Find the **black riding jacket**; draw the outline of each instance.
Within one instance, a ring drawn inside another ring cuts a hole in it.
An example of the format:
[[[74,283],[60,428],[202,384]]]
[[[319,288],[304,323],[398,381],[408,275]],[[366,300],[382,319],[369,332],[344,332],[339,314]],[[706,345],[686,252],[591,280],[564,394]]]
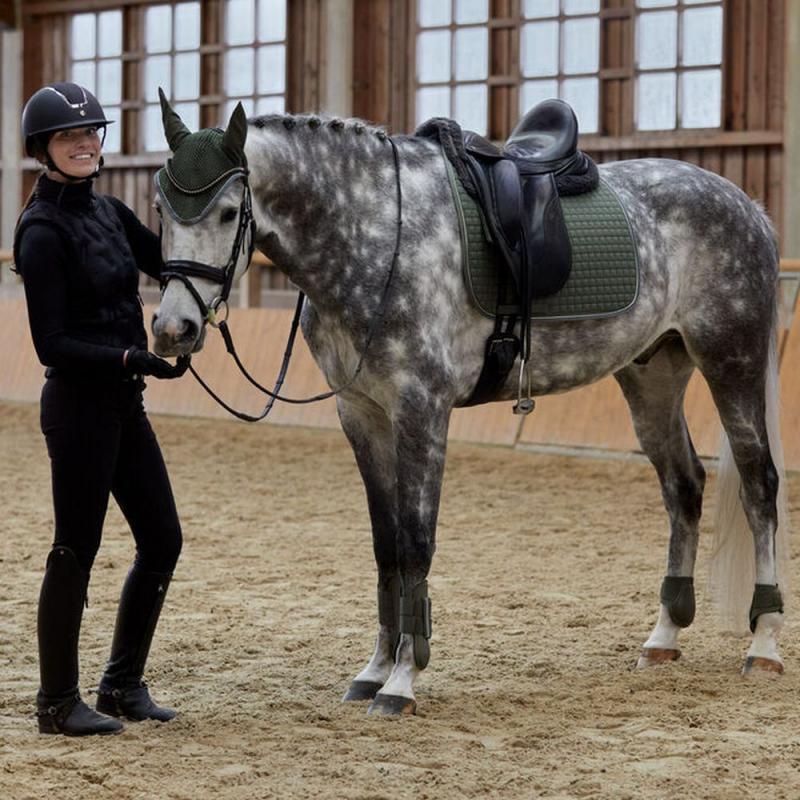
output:
[[[140,222],[132,211],[117,199],[96,194],[90,181],[72,184],[55,182],[42,175],[38,180],[34,196],[21,217],[14,241],[14,255],[16,266],[23,278],[32,338],[39,360],[48,368],[47,375],[70,374],[112,378],[124,375],[123,354],[128,347],[148,348],[141,302],[138,292],[139,269],[154,278],[159,278],[162,266],[159,237]]]

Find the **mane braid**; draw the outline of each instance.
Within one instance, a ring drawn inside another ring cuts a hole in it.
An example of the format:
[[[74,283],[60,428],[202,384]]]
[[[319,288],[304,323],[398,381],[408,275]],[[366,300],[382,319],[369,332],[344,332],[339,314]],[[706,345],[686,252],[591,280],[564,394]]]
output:
[[[293,114],[270,113],[249,118],[248,123],[260,129],[279,124],[284,126],[287,130],[310,130],[314,132],[321,129],[330,129],[336,132],[348,133],[373,135],[382,140],[387,138],[388,134],[383,127],[370,124],[358,118],[350,118],[344,119],[327,114],[315,114],[311,113]]]

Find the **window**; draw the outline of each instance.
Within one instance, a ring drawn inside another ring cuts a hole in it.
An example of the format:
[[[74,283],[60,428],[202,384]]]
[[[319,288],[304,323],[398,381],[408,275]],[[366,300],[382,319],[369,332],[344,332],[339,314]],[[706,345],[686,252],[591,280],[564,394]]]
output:
[[[703,0],[637,0],[636,35],[636,98],[635,119],[637,130],[671,130],[677,128],[715,128],[721,126],[723,3]]]
[[[585,133],[597,133],[599,128],[600,0],[524,0],[520,47],[520,115],[544,99],[559,97],[572,106],[578,119],[580,130]]]
[[[242,103],[247,115],[284,112],[286,104],[286,4],[286,0],[227,0],[225,8],[225,47],[223,87],[226,98],[225,119],[229,117],[238,101]]]
[[[416,51],[416,125],[432,117],[441,116],[454,118],[466,128],[486,135],[488,124],[488,95],[489,57],[488,0],[418,0]]]
[[[146,7],[144,22],[144,46],[145,56],[142,63],[142,84],[145,96],[143,135],[144,149],[148,151],[168,150],[168,146],[164,136],[158,92],[160,86],[190,131],[200,128],[200,2],[187,2],[175,4],[162,4]]]
[[[114,120],[114,124],[108,126],[104,146],[106,152],[120,152],[122,117],[121,111],[122,93],[122,13],[119,9],[98,13],[86,13],[74,15],[71,19],[69,48],[71,81],[84,87],[95,94],[109,120]]]

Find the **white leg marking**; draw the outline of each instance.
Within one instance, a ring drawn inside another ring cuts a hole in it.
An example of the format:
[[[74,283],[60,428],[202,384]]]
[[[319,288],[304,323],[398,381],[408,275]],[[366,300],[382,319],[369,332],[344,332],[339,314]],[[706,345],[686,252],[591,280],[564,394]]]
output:
[[[784,615],[778,612],[764,613],[758,617],[756,629],[752,643],[747,653],[748,658],[764,658],[783,664],[782,660],[778,650],[778,639],[784,623]]]
[[[396,662],[390,676],[378,694],[398,696],[414,700],[413,684],[420,671],[416,666],[413,653],[413,637],[407,634],[403,634],[398,648]]]
[[[665,606],[661,604],[659,617],[655,627],[644,645],[644,648],[652,648],[678,650],[678,635],[681,628],[673,623]]]
[[[375,650],[367,666],[355,677],[354,681],[365,681],[384,684],[394,668],[394,654],[390,652],[391,643],[389,628],[381,625],[377,637]]]

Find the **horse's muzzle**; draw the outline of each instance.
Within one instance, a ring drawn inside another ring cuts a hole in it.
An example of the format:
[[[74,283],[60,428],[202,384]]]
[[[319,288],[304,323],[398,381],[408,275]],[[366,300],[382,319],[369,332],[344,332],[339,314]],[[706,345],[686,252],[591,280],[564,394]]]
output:
[[[178,356],[200,351],[203,345],[205,336],[205,326],[198,330],[198,324],[189,318],[163,317],[156,311],[153,316],[152,324],[153,342],[153,349],[156,354],[162,357],[169,357]]]

